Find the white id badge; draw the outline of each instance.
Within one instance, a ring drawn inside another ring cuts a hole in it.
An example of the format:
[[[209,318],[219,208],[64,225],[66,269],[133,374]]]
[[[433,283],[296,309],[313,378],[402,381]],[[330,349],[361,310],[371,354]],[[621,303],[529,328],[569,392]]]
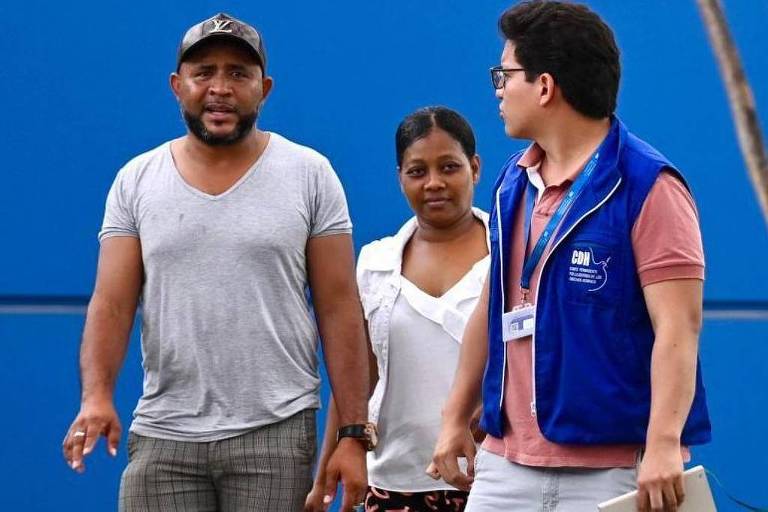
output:
[[[504,313],[502,320],[503,326],[503,340],[506,342],[516,340],[533,334],[535,323],[535,306],[528,304],[517,307],[511,311]]]

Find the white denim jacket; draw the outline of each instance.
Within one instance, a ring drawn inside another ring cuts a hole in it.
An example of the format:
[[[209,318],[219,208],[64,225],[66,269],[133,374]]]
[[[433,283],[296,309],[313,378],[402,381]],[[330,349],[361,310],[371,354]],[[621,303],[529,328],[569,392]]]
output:
[[[372,349],[377,361],[379,379],[369,402],[369,421],[377,423],[382,402],[387,385],[388,365],[389,325],[392,308],[400,292],[403,249],[417,228],[417,219],[413,217],[403,225],[395,235],[371,242],[362,248],[357,265],[357,280]],[[430,316],[433,320],[437,319],[447,333],[460,344],[467,318],[455,309],[446,307]],[[469,299],[479,297],[487,274],[490,260],[486,257],[475,265],[470,272],[475,274],[468,280],[462,292]],[[488,213],[473,207],[473,214],[484,223],[486,231],[486,241],[488,244]]]

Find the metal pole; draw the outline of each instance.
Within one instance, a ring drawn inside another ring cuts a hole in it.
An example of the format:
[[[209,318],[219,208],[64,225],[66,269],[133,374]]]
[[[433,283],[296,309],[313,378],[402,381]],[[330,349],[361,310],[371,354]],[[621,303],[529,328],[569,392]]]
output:
[[[751,180],[766,223],[768,226],[768,161],[751,88],[743,69],[737,49],[732,38],[720,0],[696,0],[723,78],[736,128],[739,144],[746,163],[749,176]]]

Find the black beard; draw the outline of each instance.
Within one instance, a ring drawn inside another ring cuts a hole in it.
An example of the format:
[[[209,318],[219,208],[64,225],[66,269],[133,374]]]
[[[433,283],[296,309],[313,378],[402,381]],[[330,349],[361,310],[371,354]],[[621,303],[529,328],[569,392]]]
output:
[[[230,133],[223,135],[215,135],[209,132],[202,121],[201,116],[197,116],[186,110],[182,106],[181,110],[183,118],[190,132],[196,137],[204,143],[210,146],[226,146],[233,145],[241,141],[250,133],[254,126],[259,113],[258,109],[246,115],[244,115],[238,112],[238,121],[235,127]]]

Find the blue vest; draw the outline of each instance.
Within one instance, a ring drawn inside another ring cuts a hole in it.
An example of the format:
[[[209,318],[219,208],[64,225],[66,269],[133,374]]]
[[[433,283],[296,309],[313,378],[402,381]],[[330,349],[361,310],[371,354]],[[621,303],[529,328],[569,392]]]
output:
[[[591,178],[564,218],[548,256],[544,256],[536,300],[536,323],[532,346],[534,361],[534,402],[530,405],[545,439],[562,444],[644,444],[650,415],[651,381],[651,357],[654,335],[635,265],[631,235],[632,228],[646,198],[662,168],[677,172],[669,161],[649,145],[631,134],[618,119],[613,118],[610,131],[600,147],[598,163]],[[495,437],[503,437],[503,386],[506,367],[506,348],[502,338],[502,319],[510,243],[521,243],[510,239],[514,217],[528,184],[527,174],[516,165],[523,152],[518,152],[507,161],[494,188],[494,202],[490,219],[491,259],[488,343],[489,353],[483,381],[483,405],[482,428]],[[696,389],[691,409],[682,434],[682,444],[693,445],[707,442],[712,438],[700,368],[697,361]]]

